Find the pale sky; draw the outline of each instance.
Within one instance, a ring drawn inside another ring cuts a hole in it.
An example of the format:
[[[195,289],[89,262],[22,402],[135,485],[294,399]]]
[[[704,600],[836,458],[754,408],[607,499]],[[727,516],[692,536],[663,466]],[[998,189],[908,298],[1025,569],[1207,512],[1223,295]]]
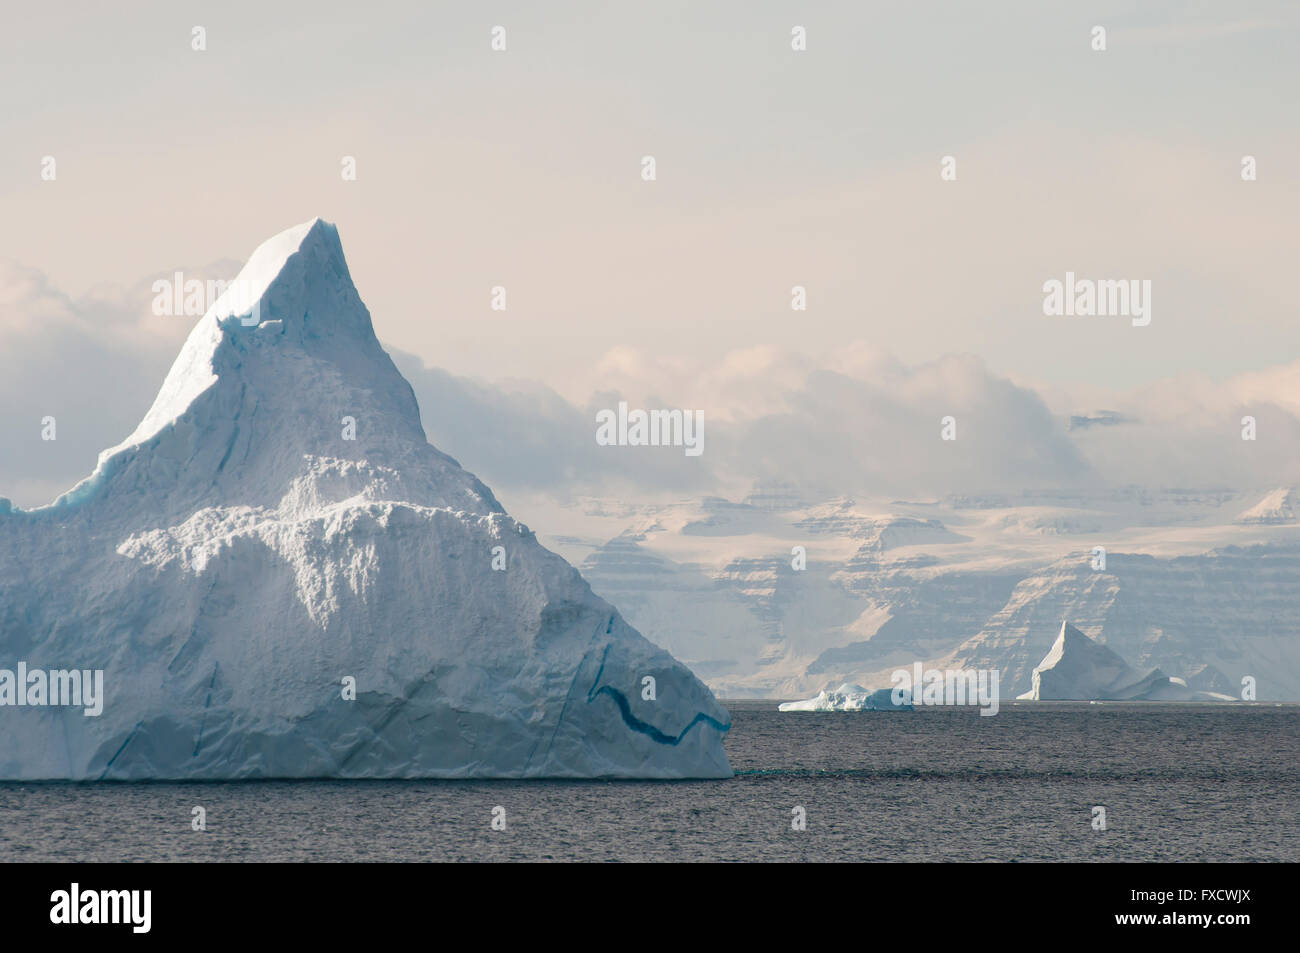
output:
[[[1036,388],[1055,408],[1191,376],[1214,385],[1298,360],[1296,275],[1300,213],[1300,9],[1292,2],[769,3],[745,2],[569,3],[154,3],[34,5],[0,31],[0,257],[98,321],[85,296],[108,295],[120,312],[149,308],[148,277],[243,260],[264,238],[318,215],[337,224],[354,278],[383,342],[458,376],[536,381],[581,407],[596,393],[638,389],[682,407],[760,353],[756,393],[777,367],[831,367],[854,347],[915,367],[969,353],[993,375]],[[1065,275],[1153,281],[1152,324],[1136,329],[1123,318],[1052,318],[1042,314],[1043,282]],[[791,312],[790,288],[807,286],[809,311]],[[492,286],[507,287],[508,311],[489,310]],[[1257,157],[1258,181],[1241,181],[1241,156]],[[942,156],[956,157],[957,181],[939,179]],[[656,157],[658,181],[641,180],[643,155]],[[507,51],[490,49],[492,26],[506,27]],[[791,50],[793,26],[807,28],[807,51]],[[41,181],[42,157],[56,157],[57,180]],[[1107,51],[1090,48],[1095,25],[1107,28]],[[171,349],[169,327],[140,349]],[[356,157],[357,181],[341,178],[342,157]],[[207,50],[191,49],[192,27],[205,27]],[[0,326],[7,347],[17,347],[17,331]]]

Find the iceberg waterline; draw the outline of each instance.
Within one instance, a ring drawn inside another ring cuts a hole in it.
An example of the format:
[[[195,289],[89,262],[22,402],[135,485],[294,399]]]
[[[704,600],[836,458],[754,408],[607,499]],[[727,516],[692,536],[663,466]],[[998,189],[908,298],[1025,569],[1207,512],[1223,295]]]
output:
[[[725,777],[731,774],[721,742],[731,720],[706,687],[685,667],[642,637],[569,566],[506,513],[486,486],[427,442],[413,393],[375,337],[369,313],[355,291],[335,228],[317,218],[260,245],[236,281],[254,289],[259,321],[249,326],[218,302],[195,326],[148,413],[128,440],[102,453],[95,473],[49,507],[0,513],[0,655],[52,668],[104,669],[104,713],[92,720],[59,708],[0,708],[0,778],[507,777]],[[641,693],[647,675],[657,691]]]

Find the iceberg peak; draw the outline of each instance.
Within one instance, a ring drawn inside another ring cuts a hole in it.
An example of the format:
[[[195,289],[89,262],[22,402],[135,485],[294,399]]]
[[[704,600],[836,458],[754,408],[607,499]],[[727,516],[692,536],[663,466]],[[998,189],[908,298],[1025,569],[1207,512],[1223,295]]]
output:
[[[433,506],[455,506],[483,514],[501,510],[488,489],[427,443],[414,394],[376,338],[370,316],[352,281],[335,226],[318,218],[285,230],[258,246],[239,275],[193,327],[147,414],[125,441],[102,452],[95,473],[55,502],[55,508],[79,503],[104,489],[107,474],[133,471],[116,482],[161,500],[179,497],[182,508],[236,482],[246,503],[250,486],[265,491],[259,503],[277,502],[308,459],[323,456],[369,468],[369,474],[335,483],[329,497],[337,500],[375,486],[374,469],[421,474],[423,487],[405,487],[403,500]],[[337,439],[348,427],[360,428],[360,439]]]
[[[285,230],[258,245],[239,274],[193,326],[147,413],[127,439],[101,452],[94,472],[50,504],[27,512],[32,514],[62,512],[103,496],[151,500],[159,518],[183,518],[201,504],[238,503],[280,507],[339,502],[357,496],[488,514],[504,512],[488,488],[427,442],[414,393],[376,337],[370,314],[352,281],[336,227],[319,217]]]
[[[317,217],[307,222],[289,228],[266,240],[257,247],[227,290],[208,310],[217,321],[225,321],[232,317],[244,319],[254,310],[263,311],[276,304],[283,305],[300,296],[303,289],[314,280],[331,274],[352,284],[336,226]],[[277,317],[262,314],[262,321]]]

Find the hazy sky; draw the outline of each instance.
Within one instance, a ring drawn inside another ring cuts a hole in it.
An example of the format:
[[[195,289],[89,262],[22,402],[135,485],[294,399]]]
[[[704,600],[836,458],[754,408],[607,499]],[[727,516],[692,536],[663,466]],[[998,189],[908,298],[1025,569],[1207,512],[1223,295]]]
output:
[[[753,400],[857,353],[942,371],[944,355],[975,355],[977,372],[1033,387],[1058,411],[1077,401],[1189,377],[1207,386],[1296,361],[1300,198],[1300,10],[1294,2],[704,3],[75,3],[35,5],[0,29],[0,256],[10,260],[0,298],[0,331],[10,352],[48,353],[53,373],[67,347],[45,339],[28,303],[34,288],[85,327],[111,321],[95,302],[110,301],[121,351],[172,352],[178,332],[147,313],[150,276],[244,259],[265,237],[318,215],[338,225],[354,278],[384,342],[458,376],[539,381],[579,407],[606,391],[655,396],[680,407],[707,398],[706,388],[743,378]],[[1124,318],[1044,317],[1042,284],[1070,270],[1084,277],[1151,280],[1152,323],[1136,329]],[[508,288],[508,311],[489,310],[491,286]],[[808,287],[808,312],[790,310],[790,288]],[[1241,157],[1257,157],[1258,181],[1242,182]],[[641,180],[641,156],[655,156],[658,181]],[[956,157],[957,181],[940,180],[942,156]],[[492,26],[506,27],[507,51],[490,49]],[[790,49],[794,25],[807,28],[807,51]],[[1107,28],[1107,51],[1091,49],[1093,26]],[[342,156],[356,157],[357,181],[340,176]],[[57,179],[41,180],[42,157],[56,157]],[[205,27],[207,50],[192,50],[192,27]],[[110,372],[84,386],[116,387]]]

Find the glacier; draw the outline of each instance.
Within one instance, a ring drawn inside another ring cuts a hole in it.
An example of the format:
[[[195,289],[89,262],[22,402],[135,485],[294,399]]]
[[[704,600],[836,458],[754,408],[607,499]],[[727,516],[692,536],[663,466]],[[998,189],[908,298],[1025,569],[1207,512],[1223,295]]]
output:
[[[427,441],[414,393],[379,342],[347,267],[336,227],[316,218],[262,243],[236,279],[243,301],[222,298],[196,323],[148,413],[128,439],[102,453],[92,474],[48,506],[28,511],[0,504],[0,666],[104,671],[104,699],[98,718],[70,705],[0,706],[0,779],[117,779],[621,777],[634,778],[728,777],[732,774],[722,744],[730,717],[695,674],[637,632],[564,559],[543,547],[531,530],[508,515],[487,486]]]

